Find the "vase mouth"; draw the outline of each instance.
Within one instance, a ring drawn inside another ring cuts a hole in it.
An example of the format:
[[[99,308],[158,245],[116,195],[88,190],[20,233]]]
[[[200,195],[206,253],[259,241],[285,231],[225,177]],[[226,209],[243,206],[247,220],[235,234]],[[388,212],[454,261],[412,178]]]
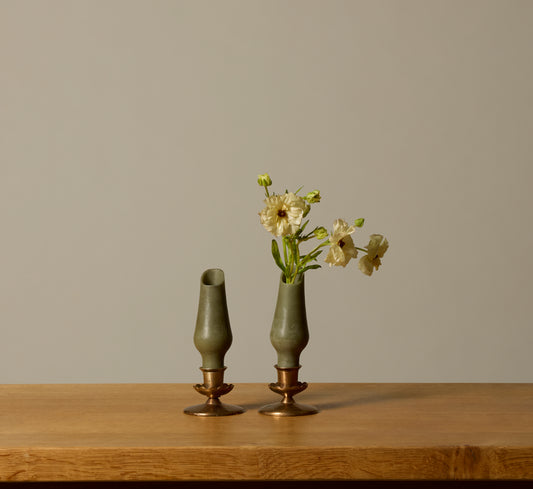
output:
[[[287,283],[286,281],[286,277],[284,273],[281,273],[280,279],[283,284],[288,286],[295,285],[299,285],[303,283],[304,279],[304,275],[303,273],[299,273],[295,278],[294,282],[292,283]]]
[[[214,268],[216,269],[209,269],[204,272],[201,277],[201,283],[206,286],[220,286],[224,284],[225,278],[224,271],[221,269]]]

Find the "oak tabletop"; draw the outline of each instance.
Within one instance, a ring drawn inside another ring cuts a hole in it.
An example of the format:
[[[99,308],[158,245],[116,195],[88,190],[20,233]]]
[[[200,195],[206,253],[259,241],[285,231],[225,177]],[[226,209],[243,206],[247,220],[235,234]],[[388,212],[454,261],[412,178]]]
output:
[[[0,481],[68,481],[247,480],[508,480],[533,479],[533,384],[358,384],[316,383],[297,396],[296,401],[316,405],[321,413],[310,416],[279,418],[260,415],[257,408],[279,399],[265,384],[239,384],[222,400],[248,409],[243,415],[216,418],[203,418],[185,415],[183,408],[203,401],[190,384],[88,384],[0,385]]]

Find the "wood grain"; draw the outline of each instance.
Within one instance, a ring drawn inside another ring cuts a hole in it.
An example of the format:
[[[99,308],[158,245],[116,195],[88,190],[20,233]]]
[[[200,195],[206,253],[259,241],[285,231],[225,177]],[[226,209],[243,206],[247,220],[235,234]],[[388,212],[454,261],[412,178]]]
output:
[[[256,408],[277,399],[263,384],[238,384],[225,401],[246,407],[249,411],[242,415],[223,418],[200,418],[183,415],[182,409],[201,400],[189,384],[80,384],[76,385],[0,385],[0,481],[207,480],[506,480],[533,479],[533,384],[313,384],[297,398],[301,401],[317,405],[322,411],[318,415],[294,418],[275,418],[259,415]]]

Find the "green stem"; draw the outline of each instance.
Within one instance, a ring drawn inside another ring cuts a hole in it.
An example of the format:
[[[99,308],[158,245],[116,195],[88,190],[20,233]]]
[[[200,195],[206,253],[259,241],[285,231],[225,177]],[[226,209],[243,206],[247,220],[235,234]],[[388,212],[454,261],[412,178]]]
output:
[[[283,248],[284,254],[284,263],[287,271],[288,267],[288,257],[287,250],[286,241],[285,237],[282,237]]]
[[[310,255],[316,251],[317,251],[322,247],[327,246],[329,244],[329,240],[328,240],[326,241],[325,241],[316,246],[312,251],[307,254],[308,255]]]
[[[329,244],[329,240],[323,242],[318,245],[308,253],[305,256],[301,263],[299,263],[299,267],[297,268],[303,268],[303,266],[307,264],[308,261],[310,261],[310,256],[321,248],[328,245]]]
[[[295,246],[294,240],[292,236],[289,239],[289,244],[291,251],[291,255],[290,253],[291,258],[290,277],[290,282],[288,283],[293,283],[294,281],[294,272],[296,265],[298,261],[297,254],[297,249]]]

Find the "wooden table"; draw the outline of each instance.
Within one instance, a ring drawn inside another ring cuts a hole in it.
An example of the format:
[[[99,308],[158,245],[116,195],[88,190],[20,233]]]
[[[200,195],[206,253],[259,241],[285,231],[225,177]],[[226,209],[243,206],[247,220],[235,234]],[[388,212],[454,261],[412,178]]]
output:
[[[533,384],[317,384],[298,396],[296,400],[317,405],[321,411],[318,415],[292,418],[276,418],[259,415],[257,409],[262,405],[278,399],[264,384],[240,384],[223,400],[246,407],[246,414],[221,418],[198,418],[183,414],[183,408],[203,400],[188,384],[140,384],[0,385],[0,481],[174,481],[225,480],[241,481],[308,480],[466,480],[487,479],[508,480],[533,479]]]

